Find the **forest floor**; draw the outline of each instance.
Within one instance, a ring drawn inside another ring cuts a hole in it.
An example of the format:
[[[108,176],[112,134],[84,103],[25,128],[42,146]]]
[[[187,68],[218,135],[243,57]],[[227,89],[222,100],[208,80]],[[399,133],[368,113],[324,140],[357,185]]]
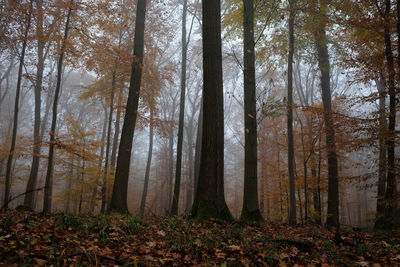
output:
[[[78,216],[63,213],[47,216],[38,213],[11,211],[0,213],[0,266],[7,266],[140,266],[307,266],[400,266],[400,233],[387,234],[342,229],[339,235],[332,231],[314,225],[293,227],[286,225],[230,223],[225,223],[215,220],[201,222],[179,217],[151,217],[141,218],[128,215]]]

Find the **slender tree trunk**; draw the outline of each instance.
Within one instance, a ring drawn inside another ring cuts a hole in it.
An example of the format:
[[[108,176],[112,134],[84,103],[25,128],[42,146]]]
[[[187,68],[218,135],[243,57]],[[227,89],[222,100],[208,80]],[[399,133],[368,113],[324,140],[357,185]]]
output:
[[[244,191],[242,212],[240,219],[246,221],[262,221],[263,219],[259,208],[258,197],[257,152],[257,125],[256,102],[255,66],[255,52],[254,29],[254,0],[244,0],[243,22],[244,34],[244,115],[245,127],[244,131],[245,137]]]
[[[69,172],[69,174],[67,186],[67,198],[66,203],[65,210],[68,214],[70,211],[70,205],[71,197],[72,181],[73,169],[74,161],[73,159],[70,165]]]
[[[172,205],[172,192],[173,172],[173,162],[174,164],[173,156],[174,136],[174,130],[172,125],[171,124],[170,134],[169,132],[168,141],[168,150],[169,154],[168,159],[169,157],[168,166],[168,208],[169,210],[171,203]]]
[[[203,93],[203,103],[204,107],[202,149],[200,164],[200,172],[197,190],[194,203],[191,212],[194,217],[198,219],[217,218],[225,220],[234,220],[225,202],[224,189],[224,120],[223,97],[222,62],[221,39],[221,5],[220,0],[202,0],[203,21],[202,25],[203,45],[203,78],[204,82]]]
[[[98,165],[99,169],[102,167],[102,160],[104,155],[105,145],[106,132],[107,128],[107,123],[108,113],[107,109],[103,104],[104,112],[104,119],[103,123],[101,139],[101,143],[100,156],[101,158]],[[98,188],[97,183],[96,186],[93,188],[92,193],[90,207],[90,212],[92,213],[94,212],[97,200],[97,196]]]
[[[377,198],[376,217],[376,223],[375,227],[379,227],[379,220],[381,220],[384,212],[384,198],[385,194],[387,167],[387,159],[386,155],[387,151],[386,144],[386,140],[385,136],[387,128],[386,117],[385,112],[386,114],[386,106],[385,102],[386,98],[385,86],[381,79],[377,78],[375,81],[379,94],[379,149],[378,186]]]
[[[45,184],[43,212],[46,213],[50,213],[51,211],[52,184],[53,168],[53,160],[55,151],[56,141],[56,134],[57,112],[59,96],[61,88],[61,81],[63,62],[65,50],[66,42],[68,37],[69,27],[72,10],[73,0],[70,0],[70,7],[69,7],[65,26],[65,30],[60,53],[57,66],[57,81],[54,98],[53,107],[52,122],[50,132],[50,142],[48,162]]]
[[[294,44],[294,31],[295,9],[295,4],[294,0],[290,0],[289,3],[289,42],[288,69],[288,84],[287,107],[287,121],[288,143],[288,161],[289,183],[290,192],[289,223],[294,226],[297,222],[296,213],[295,181],[294,176],[294,149],[293,126],[293,66]]]
[[[82,161],[82,165],[81,178],[81,183],[79,203],[78,213],[81,214],[82,210],[83,199],[84,187],[84,180],[85,164],[85,160],[83,157]],[[83,145],[83,150],[86,150],[85,149],[85,141]]]
[[[318,64],[321,75],[321,83],[322,97],[324,109],[324,117],[326,137],[327,156],[328,166],[328,207],[326,225],[338,228],[339,226],[339,192],[338,169],[338,165],[336,152],[335,135],[334,124],[332,114],[330,75],[330,66],[326,32],[326,23],[327,17],[326,12],[327,6],[322,3],[318,21],[319,25],[314,34],[315,40],[315,44],[317,52]]]
[[[177,152],[176,165],[175,178],[174,191],[171,210],[171,215],[178,215],[178,206],[180,190],[181,176],[182,151],[183,141],[184,114],[185,104],[186,78],[187,52],[188,46],[186,34],[186,24],[187,4],[187,0],[183,0],[182,26],[182,50],[181,83],[180,106],[178,133]]]
[[[111,201],[109,209],[120,212],[128,212],[127,201],[127,195],[132,144],[137,117],[140,92],[142,71],[144,43],[145,13],[146,15],[146,0],[138,0],[137,5],[134,50],[134,59],[132,65],[131,78],[127,103],[119,148],[115,178]]]
[[[102,196],[101,211],[102,215],[106,210],[107,196],[107,181],[109,173],[109,160],[111,141],[112,122],[114,107],[114,94],[115,88],[116,74],[114,70],[112,74],[111,93],[110,99],[109,114],[108,125],[107,134],[106,149],[105,160],[102,190]]]
[[[114,171],[115,167],[116,159],[116,155],[118,144],[119,137],[120,131],[120,122],[121,112],[120,108],[122,104],[122,99],[123,89],[121,86],[120,90],[120,94],[119,94],[117,110],[115,124],[115,129],[113,141],[113,145],[111,155],[111,166],[113,169]]]
[[[190,129],[187,130],[188,150],[188,180],[186,194],[186,203],[185,212],[186,214],[190,213],[190,209],[193,203],[193,174],[194,165],[193,140],[193,117],[190,121],[190,126],[189,124]]]
[[[153,130],[153,108],[150,108],[150,122],[149,129],[150,127],[150,132],[149,139],[150,137],[149,144],[149,148],[147,161],[145,175],[144,186],[141,200],[140,209],[140,215],[143,216],[145,212],[145,207],[148,189],[149,180],[152,157],[153,149],[153,141],[154,137]]]
[[[37,25],[38,47],[37,51],[38,53],[38,63],[37,68],[35,90],[34,89],[35,97],[34,126],[34,132],[33,155],[32,164],[28,181],[27,185],[26,192],[32,192],[25,194],[24,205],[28,206],[34,210],[35,204],[35,192],[33,192],[36,186],[39,167],[41,148],[40,126],[41,112],[41,93],[43,77],[44,67],[44,60],[45,62],[44,53],[45,42],[43,39],[43,0],[37,0],[36,3],[38,12],[37,19]]]
[[[203,98],[202,96],[201,101],[199,116],[197,129],[196,138],[196,143],[194,165],[194,191],[196,194],[197,190],[199,177],[200,169],[200,162],[201,154],[202,140],[203,110]]]
[[[11,144],[7,162],[5,184],[5,193],[4,197],[5,209],[9,208],[8,207],[8,201],[10,196],[11,182],[11,173],[13,158],[15,151],[16,140],[17,134],[18,118],[19,112],[19,101],[21,88],[22,74],[24,62],[27,43],[27,37],[30,29],[32,8],[32,4],[33,0],[31,0],[29,5],[29,9],[27,17],[25,33],[24,34],[24,38],[22,46],[21,56],[19,64],[16,93],[15,99],[14,112],[13,128]]]

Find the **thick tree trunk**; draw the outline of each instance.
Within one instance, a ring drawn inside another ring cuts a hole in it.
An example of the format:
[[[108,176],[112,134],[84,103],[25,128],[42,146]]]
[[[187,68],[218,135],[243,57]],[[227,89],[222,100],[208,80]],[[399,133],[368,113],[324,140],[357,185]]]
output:
[[[30,192],[25,195],[24,205],[28,206],[33,209],[35,208],[35,192],[33,192],[36,186],[40,160],[41,146],[40,128],[41,110],[41,94],[45,59],[44,54],[45,41],[43,39],[43,0],[37,0],[36,3],[38,12],[37,19],[37,26],[38,46],[37,50],[38,56],[38,63],[37,68],[35,90],[34,89],[35,97],[34,126],[33,158],[29,177],[27,185],[26,192]]]
[[[288,164],[289,182],[290,196],[289,219],[289,223],[294,226],[297,223],[296,212],[295,181],[294,176],[294,149],[293,126],[293,66],[294,44],[294,36],[295,4],[294,0],[290,0],[289,3],[290,12],[289,15],[289,43],[288,66],[288,81],[287,104],[287,121],[288,143]]]
[[[153,149],[153,142],[154,136],[153,131],[154,133],[153,126],[153,110],[154,109],[150,108],[150,122],[149,129],[150,127],[150,132],[149,139],[150,137],[149,144],[149,148],[147,161],[145,175],[144,186],[141,200],[140,209],[140,215],[143,216],[145,212],[145,207],[148,189],[149,180],[152,157]]]
[[[326,32],[326,5],[321,5],[320,16],[318,19],[318,27],[314,34],[315,40],[315,44],[317,52],[318,64],[321,75],[321,83],[322,97],[324,109],[324,116],[326,139],[328,170],[328,207],[326,225],[328,226],[339,227],[339,191],[338,168],[335,139],[335,133],[332,112],[330,80],[330,66]]]
[[[130,164],[132,145],[137,116],[140,90],[141,84],[144,44],[144,35],[146,6],[146,0],[138,0],[137,5],[134,50],[134,59],[132,65],[131,77],[128,98],[124,120],[119,148],[115,178],[109,210],[121,212],[128,212],[127,201],[127,195],[129,175]]]
[[[388,73],[388,78],[389,108],[389,118],[388,129],[386,137],[387,155],[387,171],[386,188],[384,200],[384,211],[382,219],[376,222],[375,227],[379,229],[391,229],[394,227],[395,219],[396,202],[395,195],[396,187],[395,176],[396,172],[395,159],[395,144],[396,134],[395,130],[396,118],[396,95],[395,76],[394,57],[392,49],[392,45],[390,29],[390,24],[391,0],[385,0],[384,29],[385,49],[386,65]]]
[[[202,25],[203,45],[203,78],[204,82],[203,93],[203,103],[204,107],[202,149],[200,164],[200,172],[197,191],[191,212],[194,217],[198,219],[217,218],[225,220],[234,220],[225,202],[224,189],[224,120],[223,97],[222,62],[221,39],[221,23],[220,0],[202,0],[203,21]]]
[[[5,182],[5,193],[4,197],[5,209],[9,208],[8,207],[8,201],[10,196],[11,182],[11,173],[13,158],[15,151],[16,140],[17,134],[18,118],[19,112],[19,101],[21,88],[22,74],[24,62],[27,43],[27,37],[30,29],[32,8],[32,4],[33,0],[30,1],[30,2],[25,31],[20,60],[17,80],[17,84],[15,100],[14,111],[13,128],[11,144],[7,162]]]
[[[184,118],[185,102],[186,80],[187,51],[188,47],[186,33],[186,24],[187,4],[187,0],[183,0],[182,25],[182,51],[181,82],[180,105],[179,121],[178,130],[177,155],[176,162],[175,180],[171,211],[171,215],[178,215],[178,207],[180,190],[181,178],[182,151],[183,143]]]
[[[244,0],[243,22],[244,28],[244,108],[244,112],[245,130],[244,128],[245,140],[244,191],[242,212],[240,219],[246,221],[262,221],[263,218],[260,212],[258,200],[257,149],[257,125],[256,102],[255,64],[255,52],[254,29],[254,0]]]
[[[57,81],[54,98],[53,107],[52,122],[50,132],[50,142],[48,162],[45,184],[43,212],[46,213],[50,213],[51,211],[52,184],[53,168],[53,160],[55,151],[56,141],[56,133],[57,113],[58,103],[61,87],[61,81],[63,62],[65,50],[66,42],[68,37],[69,27],[72,10],[73,0],[70,0],[70,6],[68,12],[65,26],[65,30],[60,53],[57,66]]]
[[[107,131],[106,150],[104,168],[103,180],[102,191],[102,196],[101,211],[102,215],[106,210],[107,196],[107,181],[109,173],[109,159],[111,143],[112,120],[113,116],[114,106],[114,93],[115,90],[116,74],[114,70],[112,74],[111,91],[110,99],[109,112],[108,127]]]

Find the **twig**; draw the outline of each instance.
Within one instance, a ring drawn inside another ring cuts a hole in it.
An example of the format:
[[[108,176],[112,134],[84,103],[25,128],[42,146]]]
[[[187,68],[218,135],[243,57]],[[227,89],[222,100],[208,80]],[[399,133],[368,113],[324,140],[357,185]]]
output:
[[[27,191],[16,196],[11,198],[3,204],[3,205],[0,209],[0,211],[3,211],[8,204],[14,200],[20,197],[29,193],[31,193],[37,191],[43,190],[46,187],[43,187],[39,188]]]

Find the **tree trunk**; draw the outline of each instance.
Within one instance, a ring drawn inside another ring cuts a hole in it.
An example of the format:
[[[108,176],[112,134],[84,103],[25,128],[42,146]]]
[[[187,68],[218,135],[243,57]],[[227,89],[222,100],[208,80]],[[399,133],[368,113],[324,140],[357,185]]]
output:
[[[204,82],[203,93],[203,103],[204,107],[202,149],[200,164],[200,172],[197,191],[191,212],[194,217],[198,219],[217,218],[225,220],[234,220],[225,202],[224,189],[224,120],[223,97],[222,62],[221,39],[221,23],[220,0],[203,0],[202,5],[203,21],[202,25],[203,45],[203,78]]]
[[[389,110],[389,119],[386,143],[387,149],[387,169],[386,190],[384,200],[384,213],[381,221],[378,221],[375,226],[379,229],[391,229],[394,227],[396,203],[395,194],[396,187],[395,176],[396,171],[395,158],[395,144],[396,134],[395,130],[396,118],[396,96],[395,75],[394,58],[392,49],[392,45],[390,29],[390,24],[391,0],[385,0],[384,29],[385,49],[385,53],[388,75]]]
[[[386,106],[385,102],[386,98],[385,85],[381,79],[377,78],[375,81],[378,90],[379,96],[379,145],[378,182],[377,202],[376,213],[376,222],[375,227],[379,227],[379,222],[382,218],[384,211],[384,199],[385,193],[387,168],[386,145],[386,141],[385,134],[387,129],[386,116]]]
[[[134,49],[134,59],[132,65],[131,77],[128,98],[124,120],[119,148],[115,178],[109,210],[112,210],[125,213],[128,212],[127,201],[127,195],[132,144],[136,122],[138,110],[139,96],[140,92],[142,71],[144,43],[145,13],[146,15],[146,0],[138,0],[137,4]]]
[[[338,228],[339,226],[339,192],[338,169],[337,157],[336,153],[335,134],[332,112],[331,99],[330,76],[330,66],[326,32],[326,23],[327,17],[326,12],[327,6],[323,4],[321,7],[320,14],[318,20],[318,27],[314,33],[318,64],[321,75],[321,83],[322,97],[324,109],[324,117],[326,137],[327,156],[328,166],[328,207],[326,225]]]
[[[68,36],[70,20],[72,11],[73,0],[70,0],[70,7],[69,7],[65,26],[65,30],[60,53],[57,66],[57,81],[54,98],[53,107],[52,122],[50,132],[50,142],[48,162],[45,184],[43,212],[46,213],[50,213],[51,211],[52,184],[53,168],[53,161],[56,143],[56,134],[57,112],[59,96],[61,88],[61,81],[63,62],[66,44]]]
[[[176,164],[175,179],[173,199],[172,200],[171,215],[178,215],[178,207],[180,190],[181,176],[182,151],[183,141],[184,114],[185,104],[186,77],[187,53],[188,45],[186,35],[186,24],[187,4],[187,0],[183,0],[182,25],[182,47],[181,86],[179,119],[178,132],[177,153]]]
[[[39,167],[41,148],[40,126],[41,112],[41,94],[45,59],[44,54],[45,41],[43,39],[43,0],[36,0],[38,12],[37,19],[37,26],[38,46],[37,50],[38,54],[38,63],[37,68],[35,90],[34,89],[35,97],[34,126],[33,158],[29,177],[27,185],[26,192],[30,192],[25,195],[24,205],[28,206],[33,209],[35,208],[35,192],[33,192],[36,186]]]
[[[109,112],[108,127],[107,131],[106,150],[105,161],[102,190],[102,196],[101,211],[102,215],[104,213],[106,209],[107,197],[107,181],[109,173],[108,168],[109,164],[109,160],[111,141],[112,122],[114,107],[114,94],[115,88],[116,74],[114,70],[112,74],[111,90],[110,103],[109,108]]]
[[[193,144],[193,117],[190,121],[190,126],[189,124],[190,129],[187,129],[188,152],[188,180],[186,194],[186,201],[185,212],[186,214],[190,213],[190,209],[193,203],[193,173],[194,165]]]
[[[168,166],[168,209],[170,209],[170,205],[172,204],[172,192],[173,172],[173,162],[174,164],[173,156],[174,148],[173,150],[174,142],[174,130],[172,125],[171,124],[170,134],[169,132],[168,141],[168,150],[169,154],[168,159],[169,157]]]
[[[294,0],[290,0],[289,3],[289,42],[288,67],[288,84],[287,107],[287,121],[288,143],[288,166],[289,180],[290,196],[289,219],[289,224],[294,225],[297,223],[296,212],[295,181],[294,176],[294,149],[293,126],[293,66],[294,44],[294,31],[295,9],[295,4]]]
[[[254,0],[244,0],[243,22],[244,32],[244,112],[245,130],[244,128],[245,142],[244,189],[243,202],[243,206],[240,219],[246,221],[263,221],[263,218],[260,212],[258,200],[257,151],[257,125],[256,102],[255,66],[255,52],[254,29]]]
[[[150,123],[149,127],[150,129],[150,133],[149,137],[150,139],[149,144],[149,148],[147,162],[145,175],[144,186],[141,200],[140,209],[140,215],[143,216],[145,212],[145,207],[147,195],[149,180],[151,164],[152,159],[153,147],[153,141],[154,137],[153,130],[153,109],[151,106],[150,111]]]
[[[203,98],[202,96],[201,101],[199,116],[198,123],[196,137],[196,143],[194,165],[194,191],[196,194],[197,190],[199,177],[200,169],[201,148],[202,146],[202,138],[203,118]]]
[[[120,122],[121,112],[120,107],[122,104],[122,99],[123,89],[121,86],[120,90],[120,94],[119,94],[117,110],[115,124],[115,130],[113,140],[113,145],[111,155],[111,166],[113,169],[114,171],[116,160],[116,155],[118,144],[119,137],[120,131]]]
[[[32,8],[32,4],[33,0],[30,1],[26,27],[24,35],[24,40],[22,46],[21,56],[19,64],[19,68],[18,72],[16,94],[15,98],[14,113],[13,128],[11,144],[7,162],[5,184],[5,193],[4,197],[5,209],[9,208],[8,207],[8,203],[10,195],[11,183],[11,173],[13,158],[15,151],[16,140],[17,134],[18,118],[19,112],[19,101],[21,88],[22,74],[24,62],[27,43],[27,37],[30,29]]]

